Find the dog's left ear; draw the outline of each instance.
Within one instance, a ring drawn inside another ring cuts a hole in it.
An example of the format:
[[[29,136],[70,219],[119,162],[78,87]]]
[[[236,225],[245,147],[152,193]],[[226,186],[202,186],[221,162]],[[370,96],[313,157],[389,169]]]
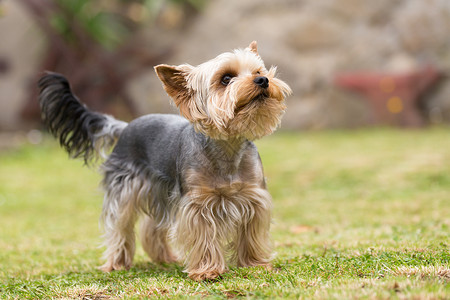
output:
[[[257,47],[257,43],[256,41],[252,41],[248,47],[246,48],[250,51],[256,54],[257,56],[258,54]]]
[[[192,92],[188,86],[187,81],[187,76],[189,75],[193,68],[191,65],[186,64],[178,66],[174,66],[166,65],[162,64],[154,67],[157,75],[162,82],[164,88],[167,93],[173,100],[175,104],[178,108],[181,114],[186,118],[191,121],[195,120],[193,113],[195,104],[192,99]]]

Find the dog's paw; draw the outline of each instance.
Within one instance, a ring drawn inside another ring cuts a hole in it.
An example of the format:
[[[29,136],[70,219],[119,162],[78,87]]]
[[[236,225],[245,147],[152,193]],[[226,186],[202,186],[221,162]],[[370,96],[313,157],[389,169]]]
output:
[[[110,272],[114,270],[115,269],[111,266],[113,265],[111,264],[107,262],[108,263],[106,263],[103,265],[98,267],[98,269],[104,272]]]
[[[97,268],[100,270],[104,272],[111,272],[115,270],[128,270],[131,268],[131,264],[125,264],[127,265],[119,264],[115,264],[110,262],[106,262],[105,264]]]
[[[168,255],[167,258],[166,256],[163,262],[166,263],[175,263],[179,261],[179,259],[176,255],[170,254],[172,255]]]
[[[257,265],[254,267],[259,267],[264,269],[265,270],[271,272],[269,271],[273,271],[273,265],[270,263],[265,263],[263,264]]]
[[[207,270],[209,271],[200,272],[192,271],[188,273],[189,278],[190,278],[195,281],[213,280],[217,279],[221,276],[220,275],[226,272],[226,270],[221,271],[217,270]]]
[[[179,261],[179,258],[175,255],[170,252],[168,252],[161,255],[152,260],[156,263],[164,263],[168,264],[175,263]]]
[[[240,267],[261,267],[269,271],[271,271],[273,268],[272,264],[267,260],[256,261],[254,260],[250,260],[248,261],[241,261],[237,264],[239,268]]]

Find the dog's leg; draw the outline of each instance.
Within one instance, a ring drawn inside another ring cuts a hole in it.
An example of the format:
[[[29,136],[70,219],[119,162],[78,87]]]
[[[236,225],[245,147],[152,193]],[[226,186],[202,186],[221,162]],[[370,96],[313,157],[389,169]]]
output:
[[[253,209],[254,213],[253,218],[242,224],[238,230],[235,243],[236,249],[236,257],[237,265],[242,267],[253,266],[265,266],[270,267],[270,261],[272,252],[272,248],[269,234],[271,215],[270,205],[271,201],[270,195],[264,190],[260,190],[259,193],[258,201],[253,201]]]
[[[134,227],[137,217],[136,207],[135,203],[140,190],[141,184],[139,180],[130,176],[126,177],[122,174],[115,176],[106,174],[104,183],[106,191],[103,208],[102,217],[104,227],[104,231],[105,244],[107,248],[104,255],[107,261],[100,269],[108,272],[113,270],[128,269],[131,267],[135,249],[135,238]]]
[[[159,263],[171,263],[177,261],[176,256],[172,252],[168,243],[167,239],[168,235],[168,231],[167,227],[162,226],[158,226],[153,218],[145,214],[141,226],[141,239],[142,245],[145,251],[154,262]]]
[[[108,272],[113,270],[128,269],[131,267],[135,249],[135,241],[134,224],[136,220],[134,205],[129,204],[121,207],[123,210],[116,214],[116,212],[104,212],[103,215],[105,225],[104,228],[105,232],[104,234],[106,249],[104,256],[107,260],[107,261],[104,265],[100,267],[103,271]]]
[[[219,222],[216,222],[213,212],[207,204],[207,201],[202,201],[201,197],[196,197],[196,200],[192,200],[189,196],[184,196],[183,203],[178,216],[175,231],[175,236],[177,244],[181,247],[183,252],[187,254],[186,261],[186,270],[190,278],[197,281],[201,281],[207,279],[214,279],[226,271],[226,264],[222,242],[224,231]]]

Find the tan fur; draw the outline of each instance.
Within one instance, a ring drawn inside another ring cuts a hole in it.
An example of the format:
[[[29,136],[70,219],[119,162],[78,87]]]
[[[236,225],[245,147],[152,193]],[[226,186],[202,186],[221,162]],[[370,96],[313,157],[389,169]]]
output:
[[[186,270],[191,278],[198,280],[215,277],[226,271],[226,249],[230,249],[232,254],[232,260],[240,266],[248,266],[265,265],[269,263],[271,254],[271,245],[269,235],[271,208],[271,197],[265,188],[258,182],[262,182],[257,174],[244,175],[249,179],[253,176],[254,180],[246,181],[239,177],[233,182],[229,182],[209,177],[206,172],[198,172],[191,170],[186,177],[192,190],[183,197],[174,228],[173,238],[180,247],[181,253],[187,253],[185,258]]]
[[[107,249],[104,255],[107,261],[104,265],[100,267],[103,271],[108,271],[124,269],[130,269],[135,250],[135,239],[134,226],[137,216],[135,205],[142,183],[137,180],[129,180],[125,188],[118,186],[107,191],[105,198],[102,217],[105,232],[104,236]]]
[[[252,41],[249,46],[248,49],[252,52],[256,54],[258,54],[257,49],[257,43],[256,41]]]
[[[177,261],[176,256],[172,252],[169,245],[167,240],[168,234],[168,228],[164,226],[158,226],[154,219],[146,215],[145,215],[141,224],[141,239],[142,245],[145,251],[154,262],[159,263],[172,263]]]
[[[175,105],[179,108],[181,114],[187,119],[191,121],[195,120],[199,117],[194,104],[191,100],[192,95],[186,87],[186,83],[185,78],[192,67],[188,65],[175,66],[163,65],[159,65],[154,68],[157,74],[161,81],[165,82],[164,88],[170,97],[171,96],[174,101]]]

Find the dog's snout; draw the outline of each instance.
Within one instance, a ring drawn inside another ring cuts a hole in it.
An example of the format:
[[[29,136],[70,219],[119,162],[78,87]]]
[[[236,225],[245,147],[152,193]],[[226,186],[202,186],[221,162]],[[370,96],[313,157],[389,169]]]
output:
[[[255,84],[263,88],[267,88],[269,85],[269,81],[267,77],[263,76],[259,76],[257,77],[253,80]]]

